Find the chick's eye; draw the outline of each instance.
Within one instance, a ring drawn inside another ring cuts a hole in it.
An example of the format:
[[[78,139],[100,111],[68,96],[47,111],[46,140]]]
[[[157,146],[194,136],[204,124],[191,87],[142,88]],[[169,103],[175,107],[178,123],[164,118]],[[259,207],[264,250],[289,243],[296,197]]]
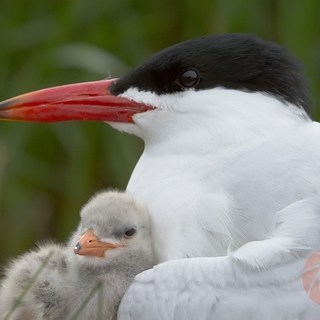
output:
[[[190,88],[194,87],[199,83],[200,79],[200,78],[197,72],[193,70],[187,70],[180,74],[177,79],[178,84],[185,88]]]
[[[125,236],[129,237],[133,236],[136,232],[137,231],[133,228],[131,229],[130,229],[125,232]]]

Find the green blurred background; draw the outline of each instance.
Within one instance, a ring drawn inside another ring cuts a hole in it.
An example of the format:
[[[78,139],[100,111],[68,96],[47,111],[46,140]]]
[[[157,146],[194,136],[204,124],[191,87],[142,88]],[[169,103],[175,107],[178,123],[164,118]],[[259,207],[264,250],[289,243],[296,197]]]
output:
[[[235,32],[249,32],[286,46],[304,62],[312,93],[314,118],[320,120],[320,0],[312,0],[160,0],[154,1],[130,0],[1,0],[0,5],[0,100],[33,90],[56,85],[101,79],[109,76],[118,77],[159,50],[174,43],[202,35]],[[31,247],[40,239],[56,239],[64,242],[77,223],[79,209],[95,191],[110,186],[124,188],[144,145],[137,138],[117,132],[105,124],[100,122],[44,124],[0,122],[0,265],[9,258],[18,254]]]

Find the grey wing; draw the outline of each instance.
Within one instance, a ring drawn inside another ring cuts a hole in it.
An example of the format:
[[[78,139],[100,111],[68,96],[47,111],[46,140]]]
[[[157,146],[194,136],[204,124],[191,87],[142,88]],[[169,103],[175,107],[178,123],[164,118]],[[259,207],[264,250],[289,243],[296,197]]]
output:
[[[122,320],[137,319],[145,320],[148,319],[160,320],[165,319],[211,319],[212,309],[214,306],[214,296],[209,296],[203,282],[201,287],[193,287],[193,283],[190,282],[190,286],[186,286],[188,275],[188,266],[185,270],[185,265],[173,261],[161,264],[136,276],[134,282],[127,291],[120,305],[118,312],[118,319]]]
[[[320,316],[320,306],[313,302],[303,290],[300,278],[283,285],[259,283],[257,279],[255,284],[250,281],[250,276],[246,275],[242,277],[250,282],[248,283],[234,277],[235,270],[229,269],[227,265],[217,273],[213,262],[215,258],[206,258],[211,260],[201,261],[202,258],[194,258],[184,261],[185,265],[170,265],[171,262],[165,263],[152,270],[143,273],[137,277],[135,281],[126,293],[119,307],[118,320],[147,320],[151,319],[158,320],[195,320],[215,319],[220,320],[274,320],[317,320]],[[268,275],[265,271],[263,277],[269,279],[272,283],[272,272]],[[274,271],[281,273],[290,272],[290,268]],[[192,259],[203,266],[194,265],[189,268],[188,264],[193,264]],[[237,276],[241,277],[240,271]],[[207,271],[205,275],[201,272]],[[296,265],[291,267],[295,269]]]

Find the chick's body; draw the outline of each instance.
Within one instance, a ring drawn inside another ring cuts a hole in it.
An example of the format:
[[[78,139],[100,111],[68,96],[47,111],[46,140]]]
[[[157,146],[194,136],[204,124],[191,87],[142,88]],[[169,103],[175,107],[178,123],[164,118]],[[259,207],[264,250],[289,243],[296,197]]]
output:
[[[69,294],[66,290],[63,290],[68,270],[66,262],[67,253],[65,248],[59,245],[53,243],[40,246],[35,250],[27,253],[12,262],[6,269],[6,276],[2,283],[0,290],[0,319],[6,319],[10,313],[9,319],[14,320],[18,320],[62,319],[66,317],[66,304]],[[22,296],[24,288],[27,292]]]
[[[9,319],[14,320],[70,319],[74,318],[87,320],[92,318],[111,319],[116,319],[118,307],[124,294],[137,274],[154,266],[155,262],[151,238],[150,216],[146,207],[128,194],[113,191],[99,193],[90,200],[83,208],[81,212],[81,218],[78,228],[73,234],[65,247],[53,244],[44,245],[35,250],[25,254],[13,261],[6,270],[5,277],[2,281],[0,289],[0,320],[5,319],[10,315]]]

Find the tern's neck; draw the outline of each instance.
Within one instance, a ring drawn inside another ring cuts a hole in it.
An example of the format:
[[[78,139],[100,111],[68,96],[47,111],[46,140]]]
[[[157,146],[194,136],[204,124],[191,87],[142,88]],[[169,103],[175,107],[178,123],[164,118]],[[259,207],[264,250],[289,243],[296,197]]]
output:
[[[293,105],[284,103],[270,96],[259,93],[249,93],[236,90],[230,90],[219,88],[209,90],[199,91],[190,91],[179,94],[159,97],[151,93],[139,92],[141,102],[150,101],[159,109],[135,115],[134,119],[136,124],[126,127],[118,124],[113,126],[119,129],[137,135],[145,141],[147,151],[153,154],[196,154],[201,155],[210,154],[219,159],[232,155],[251,148],[270,138],[280,135],[289,130],[298,123],[311,121],[304,111]],[[139,93],[129,94],[128,98],[137,97]]]

